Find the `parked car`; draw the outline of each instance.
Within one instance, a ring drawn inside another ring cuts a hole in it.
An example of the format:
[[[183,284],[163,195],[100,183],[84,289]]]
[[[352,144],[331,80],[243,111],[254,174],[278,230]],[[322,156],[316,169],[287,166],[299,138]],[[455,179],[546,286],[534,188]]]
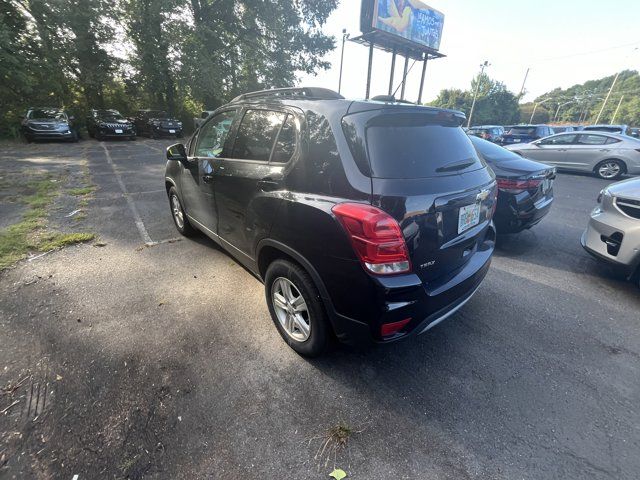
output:
[[[210,110],[211,111],[203,111],[200,116],[201,117],[194,117],[194,129],[196,129],[200,127],[204,122],[214,111]]]
[[[37,108],[29,108],[22,120],[21,127],[21,132],[28,143],[37,140],[64,140],[73,142],[77,142],[80,137],[79,127],[75,120],[75,117],[62,109],[53,107],[41,107]]]
[[[135,125],[116,110],[100,110],[94,109],[89,112],[86,122],[89,136],[98,140],[102,140],[106,138],[127,138],[135,141],[136,135]]]
[[[505,132],[503,127],[499,126],[493,126],[490,125],[486,126],[476,126],[469,129],[467,133],[491,142],[499,144],[502,142],[502,137]]]
[[[243,94],[216,111],[185,144],[176,144],[167,149],[166,186],[175,227],[186,236],[200,229],[264,282],[266,299],[273,320],[281,336],[294,350],[305,355],[320,355],[333,333],[343,343],[389,342],[427,331],[453,313],[471,298],[487,273],[494,247],[495,233],[492,218],[497,192],[494,174],[479,157],[461,127],[465,117],[461,112],[391,102],[351,101],[328,89],[288,88]]]
[[[556,126],[555,125],[551,127],[553,130],[555,134],[562,133],[567,133],[572,132],[578,130],[578,127],[566,125]]]
[[[527,158],[552,165],[564,170],[582,172],[592,172],[601,178],[609,180],[618,178],[625,173],[633,175],[640,175],[640,141],[628,136],[603,132],[584,132],[559,134],[526,144],[508,146],[507,148]]]
[[[598,206],[592,211],[589,223],[581,238],[581,243],[584,249],[594,256],[617,267],[628,279],[640,282],[640,217],[640,178],[626,180],[612,184],[601,191],[598,200]]]
[[[502,144],[507,145],[512,144],[527,143],[554,134],[554,132],[549,126],[543,125],[519,125],[513,126],[504,132]]]
[[[635,138],[640,138],[640,129],[636,128],[631,128],[629,132],[629,135]]]
[[[495,173],[498,186],[498,201],[494,219],[498,234],[517,233],[530,228],[539,223],[550,210],[554,199],[553,192],[553,185],[556,175],[555,168],[545,164],[526,159],[506,149],[492,143],[476,137],[471,137],[471,141],[478,152]]]
[[[180,138],[183,136],[183,126],[182,122],[172,117],[166,112],[158,110],[139,110],[136,114],[134,121],[136,129],[138,135],[142,135],[154,138],[173,136]]]
[[[593,125],[589,126],[585,126],[582,131],[600,131],[612,133],[616,133],[624,135],[628,135],[630,132],[630,128],[626,125]]]

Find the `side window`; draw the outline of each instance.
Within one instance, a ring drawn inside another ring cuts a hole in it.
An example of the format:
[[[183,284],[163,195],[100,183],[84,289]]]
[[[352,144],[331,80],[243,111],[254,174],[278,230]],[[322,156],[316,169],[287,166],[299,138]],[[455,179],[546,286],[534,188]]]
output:
[[[286,117],[285,113],[263,110],[247,110],[238,129],[238,131],[230,158],[250,160],[268,161],[278,133]]]
[[[278,136],[271,161],[278,163],[285,163],[289,161],[295,152],[296,146],[296,127],[294,115],[288,115],[286,120]]]
[[[613,144],[621,142],[621,140],[612,137],[608,137],[606,141],[606,144]]]
[[[607,142],[607,137],[599,135],[589,134],[584,134],[579,136],[578,144],[583,145],[603,145]]]
[[[214,117],[201,128],[198,134],[194,156],[199,157],[217,158],[221,156],[223,152],[225,141],[227,137],[236,113],[235,110],[220,113]]]
[[[542,145],[566,145],[575,143],[576,135],[561,135],[555,137],[547,138],[539,142]]]

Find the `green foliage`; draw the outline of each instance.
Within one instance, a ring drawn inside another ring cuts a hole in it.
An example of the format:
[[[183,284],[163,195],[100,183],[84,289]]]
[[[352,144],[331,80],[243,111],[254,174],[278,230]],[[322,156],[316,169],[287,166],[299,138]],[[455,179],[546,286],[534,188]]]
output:
[[[595,122],[616,76],[614,75],[595,80],[591,80],[564,90],[557,88],[538,97],[535,102],[550,99],[544,103],[549,110],[550,120],[553,121],[557,111],[558,115],[556,121],[563,123],[583,123],[587,124]],[[640,126],[640,76],[637,71],[625,70],[620,73],[610,97],[600,118],[599,123],[610,123],[619,104],[620,108],[614,123]]]
[[[337,5],[337,0],[270,0],[133,0],[3,0],[0,4],[0,103],[4,107],[0,117],[0,136],[16,135],[20,117],[31,105],[70,107],[80,119],[89,108],[115,108],[127,114],[144,107],[168,110],[190,125],[190,119],[202,110],[214,108],[247,90],[292,85],[298,72],[310,73],[330,66],[321,58],[336,45],[334,39],[323,34],[321,28]]]
[[[479,125],[496,124],[501,125],[518,122],[519,116],[518,100],[516,96],[507,90],[504,84],[490,78],[485,73],[473,79],[470,89],[466,91],[455,89],[442,90],[437,98],[431,105],[446,108],[463,111],[468,117],[472,106],[474,93],[478,87],[478,94],[472,120],[472,125]]]

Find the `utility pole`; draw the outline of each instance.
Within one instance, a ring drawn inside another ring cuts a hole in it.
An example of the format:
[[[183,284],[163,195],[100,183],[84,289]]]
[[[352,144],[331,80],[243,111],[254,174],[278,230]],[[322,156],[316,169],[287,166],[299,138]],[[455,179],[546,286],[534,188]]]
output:
[[[594,124],[598,124],[610,96],[616,84],[621,72],[618,72],[615,77],[613,82],[605,98],[601,108],[597,117]]]
[[[614,123],[619,111],[624,98],[624,95],[622,95],[619,102],[617,107],[615,111],[611,121],[610,124],[614,124]]]
[[[480,66],[481,68],[473,99],[472,105],[467,125],[467,128],[470,128],[477,98],[479,92],[479,88],[483,77],[484,69],[490,66],[489,61],[484,61]]]
[[[343,70],[344,51],[345,47],[345,43],[347,39],[348,39],[350,35],[345,28],[342,31],[343,36],[342,37],[342,47],[340,65],[339,82],[338,93],[342,92],[341,91],[342,76]]]
[[[525,75],[520,92],[518,96],[518,100],[520,100],[522,97],[524,93],[525,86],[528,76],[530,69],[531,68],[527,68]]]
[[[538,106],[552,99],[553,98],[548,98],[546,99],[541,101],[537,103],[534,103],[534,107],[531,117],[529,124],[533,124],[533,120]]]
[[[560,110],[563,106],[567,105],[574,102],[574,100],[571,100],[569,101],[558,105],[553,121],[556,121],[558,118]]]

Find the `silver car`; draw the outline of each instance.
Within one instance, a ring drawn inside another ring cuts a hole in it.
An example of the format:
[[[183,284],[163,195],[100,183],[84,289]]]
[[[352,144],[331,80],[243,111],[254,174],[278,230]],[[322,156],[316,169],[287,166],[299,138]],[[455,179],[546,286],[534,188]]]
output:
[[[640,175],[640,140],[624,135],[602,132],[587,132],[581,131],[554,135],[530,143],[509,145],[504,147],[527,158],[555,166],[560,169],[581,172],[592,172],[601,178],[610,180],[618,178],[625,173],[633,175]]]
[[[614,183],[602,190],[598,198],[598,206],[592,211],[590,221],[581,239],[581,243],[587,252],[620,268],[629,279],[635,278],[639,282],[640,272],[640,178],[636,178]]]

